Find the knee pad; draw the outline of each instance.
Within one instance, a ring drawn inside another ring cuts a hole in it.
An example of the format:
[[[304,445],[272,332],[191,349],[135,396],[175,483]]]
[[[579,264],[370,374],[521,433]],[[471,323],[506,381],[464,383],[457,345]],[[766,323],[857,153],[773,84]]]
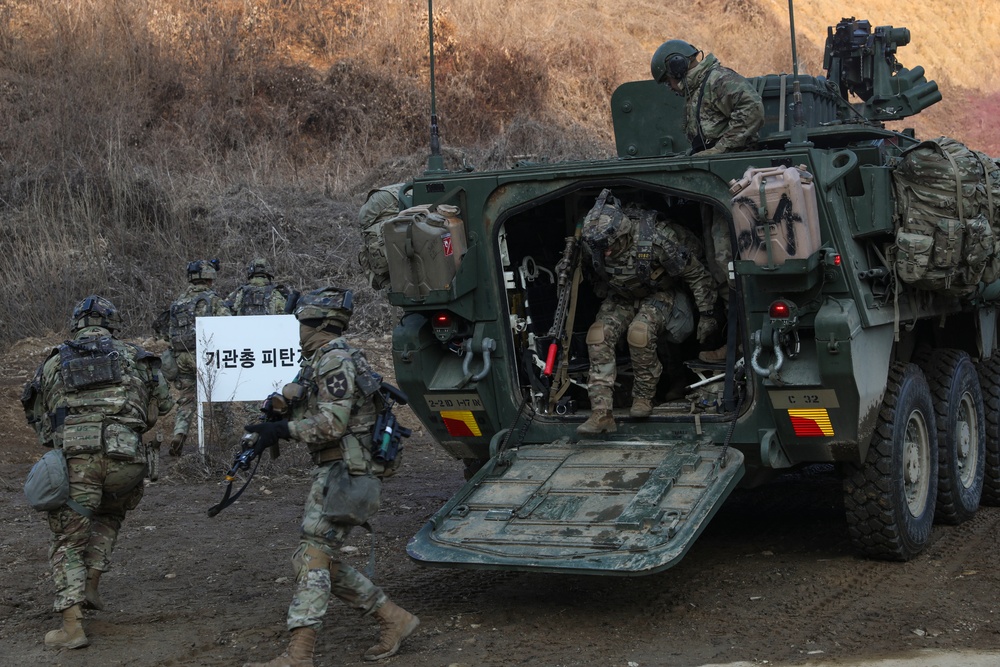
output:
[[[603,323],[599,321],[595,321],[588,330],[586,336],[586,342],[588,345],[593,344],[602,344],[605,340],[605,329]]]
[[[292,558],[292,563],[296,572],[317,569],[329,570],[331,561],[330,556],[316,546],[309,544],[299,546]]]
[[[633,321],[629,326],[627,333],[627,342],[631,347],[644,348],[649,344],[650,340],[649,326],[647,322],[641,321]]]

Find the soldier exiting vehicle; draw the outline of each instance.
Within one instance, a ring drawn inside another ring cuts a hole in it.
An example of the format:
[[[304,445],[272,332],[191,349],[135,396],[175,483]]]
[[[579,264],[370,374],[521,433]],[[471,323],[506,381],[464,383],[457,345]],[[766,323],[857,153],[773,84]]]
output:
[[[656,82],[668,85],[672,91],[685,98],[684,132],[692,146],[691,154],[703,157],[754,148],[764,120],[764,110],[761,97],[747,79],[736,72],[723,66],[712,53],[699,60],[700,51],[684,40],[668,40],[655,51],[651,63],[651,73]],[[709,205],[704,205],[701,210],[708,267],[719,286],[721,299],[728,305],[728,266],[732,259],[731,234],[729,227],[728,215]],[[716,362],[725,360],[727,347],[703,352],[698,356],[704,361]]]
[[[45,645],[50,648],[79,649],[90,644],[82,624],[83,609],[104,609],[98,588],[100,577],[109,567],[112,552],[125,514],[136,507],[143,496],[146,454],[141,435],[155,425],[158,415],[168,412],[173,405],[166,383],[159,374],[159,359],[136,345],[120,341],[112,335],[121,320],[112,302],[93,294],[77,304],[72,314],[70,329],[74,336],[54,349],[27,386],[22,400],[28,420],[35,428],[43,445],[64,451],[68,471],[69,493],[68,503],[47,513],[52,536],[49,555],[56,592],[54,610],[62,613],[62,628],[46,633]]]
[[[697,328],[697,340],[704,343],[718,326],[712,313],[716,297],[716,286],[710,274],[669,223],[657,222],[657,212],[631,208],[625,209],[605,188],[585,218],[582,233],[584,267],[588,267],[595,293],[604,299],[586,338],[590,363],[588,390],[592,414],[577,430],[578,434],[590,435],[617,430],[613,415],[613,389],[616,377],[615,348],[620,337],[626,330],[634,376],[633,400],[629,416],[643,418],[652,414],[652,404],[662,368],[657,352],[658,337],[663,335],[669,343],[681,343],[696,330],[690,299],[683,287],[689,288],[700,313]]]
[[[316,465],[312,474],[313,482],[305,503],[299,547],[292,559],[296,575],[296,587],[286,618],[291,637],[286,654],[266,663],[249,663],[247,667],[312,667],[316,637],[326,613],[331,593],[366,615],[374,615],[382,627],[379,642],[364,653],[364,660],[378,660],[396,654],[402,642],[418,627],[419,619],[390,601],[384,592],[358,571],[339,560],[341,546],[356,523],[332,516],[342,508],[329,506],[328,494],[351,476],[369,475],[376,470],[371,459],[371,432],[377,416],[381,379],[369,366],[362,352],[351,347],[343,337],[353,310],[351,291],[325,286],[300,297],[294,311],[299,323],[303,362],[294,382],[283,388],[281,394],[291,403],[286,419],[246,425],[246,431],[259,434],[254,448],[258,454],[283,439],[303,442],[308,448]],[[377,507],[378,495],[377,480],[375,484],[365,502]]]
[[[232,315],[224,300],[211,289],[219,268],[219,260],[197,260],[189,263],[187,269],[188,288],[172,303],[169,310],[168,333],[170,348],[164,359],[165,372],[178,393],[174,429],[169,451],[170,456],[180,456],[194,415],[197,396],[197,374],[195,317]]]

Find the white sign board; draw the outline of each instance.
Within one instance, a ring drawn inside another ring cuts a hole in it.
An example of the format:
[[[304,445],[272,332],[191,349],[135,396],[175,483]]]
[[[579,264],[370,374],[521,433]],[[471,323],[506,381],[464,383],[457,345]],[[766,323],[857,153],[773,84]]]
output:
[[[199,447],[203,452],[204,430],[202,405],[206,402],[260,402],[270,394],[292,380],[298,371],[301,354],[298,323],[294,315],[266,315],[258,316],[196,317],[198,414]]]

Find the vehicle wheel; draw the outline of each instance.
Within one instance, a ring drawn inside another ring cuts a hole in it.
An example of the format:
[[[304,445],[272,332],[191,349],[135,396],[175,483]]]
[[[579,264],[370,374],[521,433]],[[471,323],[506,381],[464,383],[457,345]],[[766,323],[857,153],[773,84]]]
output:
[[[939,476],[935,520],[942,523],[959,524],[973,517],[978,509],[983,488],[985,461],[985,428],[983,397],[975,366],[966,352],[954,349],[939,349],[932,353],[923,367],[934,401],[939,453]]]
[[[865,461],[861,464],[846,466],[844,493],[849,535],[855,546],[866,556],[888,560],[909,560],[921,552],[929,542],[934,516],[938,477],[938,454],[935,417],[931,395],[926,379],[918,366],[896,362],[890,366],[885,395]]]
[[[995,352],[991,358],[980,361],[978,365],[978,371],[984,403],[985,433],[984,481],[980,504],[990,506],[1000,506],[1000,353]]]

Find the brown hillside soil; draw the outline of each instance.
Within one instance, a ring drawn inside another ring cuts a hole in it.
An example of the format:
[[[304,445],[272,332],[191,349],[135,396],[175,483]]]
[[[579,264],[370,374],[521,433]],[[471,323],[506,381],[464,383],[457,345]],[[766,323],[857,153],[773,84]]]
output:
[[[382,663],[404,666],[685,666],[742,660],[763,664],[857,664],[863,657],[900,656],[920,649],[985,650],[1000,648],[996,592],[1000,577],[1000,509],[983,508],[975,519],[959,527],[937,526],[931,548],[909,564],[859,560],[848,545],[838,480],[822,469],[792,476],[764,489],[736,493],[679,566],[658,575],[633,579],[451,570],[420,566],[405,556],[405,543],[462,482],[461,467],[419,434],[408,443],[403,474],[387,481],[376,528],[377,580],[397,602],[421,615],[421,625],[398,656]],[[204,512],[222,496],[221,475],[197,476],[197,454],[188,454],[179,463],[164,457],[161,476],[123,527],[112,569],[101,583],[107,611],[86,613],[89,648],[58,653],[44,649],[43,634],[59,624],[51,611],[52,589],[46,558],[48,533],[44,518],[27,507],[20,488],[30,463],[41,453],[24,423],[17,399],[45,344],[55,340],[22,342],[0,361],[0,433],[5,444],[0,474],[0,510],[5,518],[0,547],[0,666],[227,666],[275,656],[285,644],[284,618],[291,588],[289,559],[295,547],[306,482],[296,470],[257,476],[241,500],[212,520]],[[362,665],[361,653],[375,641],[375,624],[334,601],[319,639],[317,665]],[[343,558],[360,568],[368,562],[370,543],[366,532],[351,536]],[[377,365],[387,368],[387,343],[382,339],[372,355]]]

